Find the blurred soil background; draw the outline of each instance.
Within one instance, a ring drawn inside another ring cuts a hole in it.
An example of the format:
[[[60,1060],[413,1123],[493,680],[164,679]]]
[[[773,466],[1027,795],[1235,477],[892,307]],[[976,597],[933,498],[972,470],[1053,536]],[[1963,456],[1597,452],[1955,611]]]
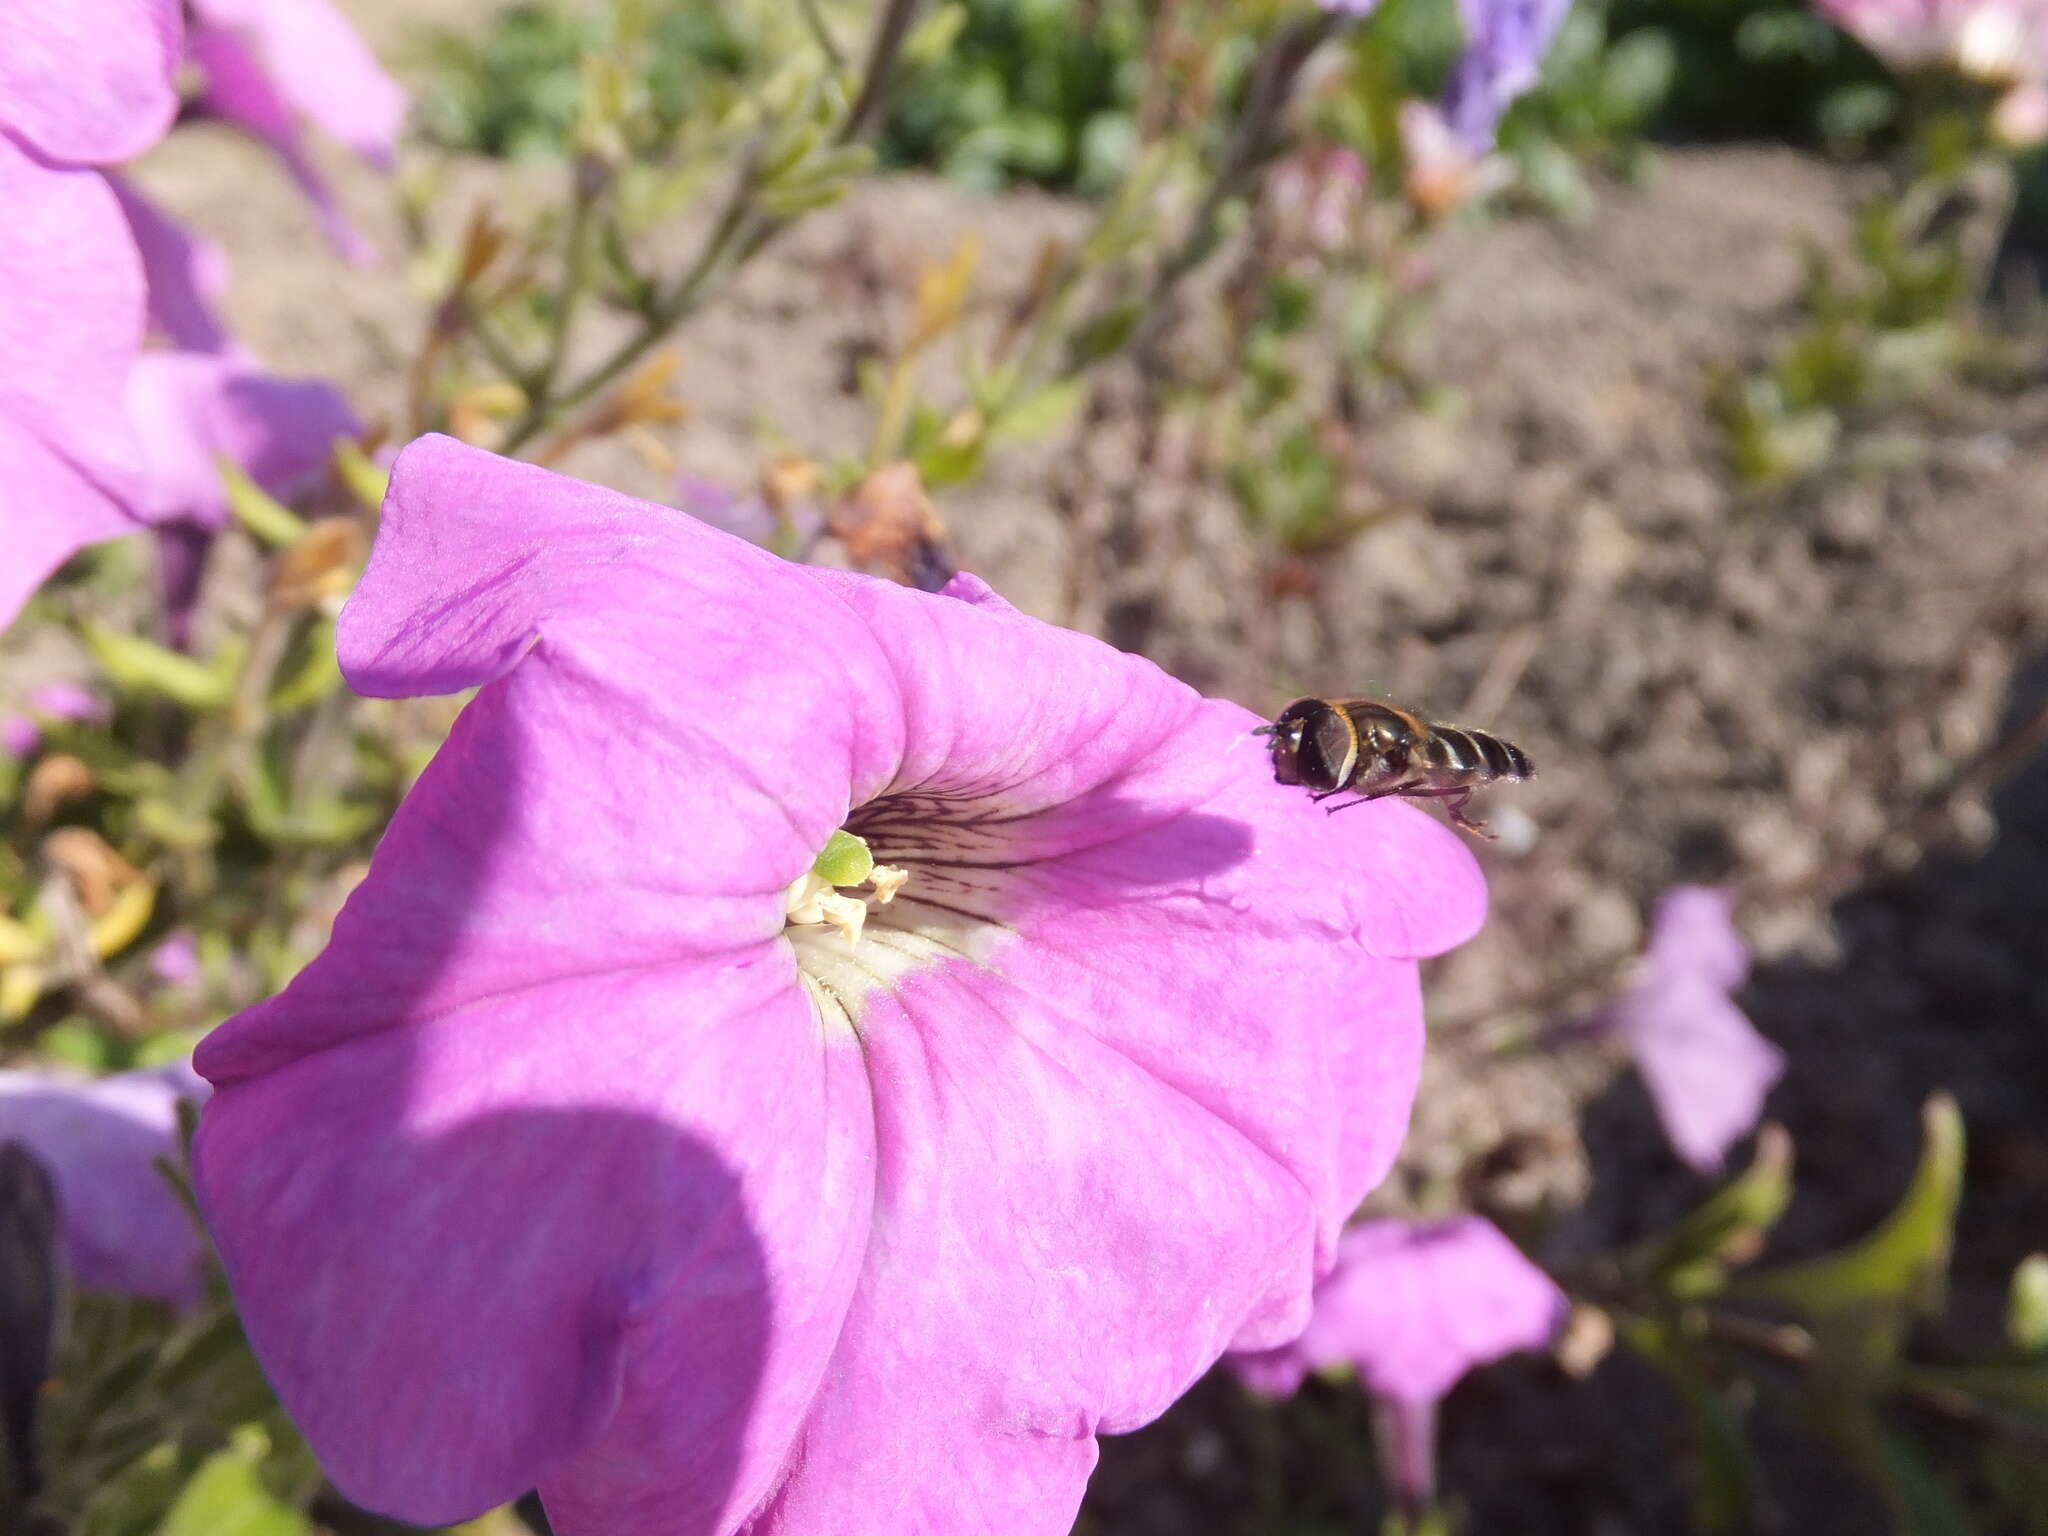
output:
[[[1741,493],[1707,404],[1715,371],[1756,365],[1789,333],[1808,251],[1848,241],[1855,173],[1788,149],[1732,146],[1659,151],[1641,179],[1606,183],[1581,223],[1531,217],[1475,229],[1441,248],[1439,294],[1415,356],[1441,398],[1379,415],[1347,458],[1384,514],[1299,590],[1276,578],[1224,491],[1196,477],[1176,432],[1141,429],[1137,374],[1119,372],[1068,437],[1003,452],[980,483],[938,498],[962,561],[1030,613],[1089,630],[1264,714],[1299,693],[1378,689],[1443,716],[1495,729],[1530,751],[1541,776],[1479,808],[1506,835],[1481,849],[1495,897],[1487,932],[1428,976],[1433,1035],[1424,1091],[1400,1173],[1375,1203],[1398,1209],[1453,1190],[1561,1268],[1668,1225],[1711,1187],[1676,1163],[1627,1064],[1606,1048],[1554,1045],[1626,976],[1651,899],[1682,880],[1735,884],[1759,966],[1741,1002],[1791,1062],[1769,1109],[1796,1140],[1798,1196],[1772,1247],[1786,1257],[1839,1245],[1879,1220],[1910,1177],[1926,1094],[1953,1091],[1972,1138],[1950,1323],[1956,1347],[1991,1348],[2011,1268],[2048,1230],[2048,761],[1999,746],[2048,696],[2048,379],[1946,388],[1886,421],[1881,460],[1768,500]],[[671,442],[683,470],[745,486],[775,452],[856,452],[870,420],[853,375],[902,323],[915,275],[973,229],[984,245],[975,303],[994,316],[1021,288],[1042,243],[1085,222],[1079,206],[1030,190],[988,199],[926,176],[861,183],[846,204],[809,217],[682,335],[676,391],[691,411]],[[225,245],[240,277],[226,304],[233,330],[280,372],[328,374],[368,417],[395,421],[425,311],[385,184],[332,156],[331,170],[387,260],[362,271],[335,264],[293,188],[255,146],[201,124],[141,164],[140,183]],[[1683,1531],[1684,1419],[1643,1367],[1614,1355],[1581,1387],[1541,1360],[1469,1381],[1446,1409],[1445,1483],[1471,1500],[1476,1531]],[[1108,1444],[1082,1529],[1121,1535],[1257,1531],[1273,1493],[1246,1484],[1247,1449],[1273,1430],[1226,1379],[1211,1379],[1154,1429]],[[1867,1496],[1763,1425],[1776,1530],[1875,1530]],[[1372,1502],[1362,1399],[1313,1385],[1296,1417],[1355,1478],[1328,1475],[1327,1529],[1356,1529]],[[479,25],[484,0],[355,0],[347,8],[382,56],[416,80],[420,24]],[[557,196],[558,172],[477,160],[433,195],[449,236],[481,200]],[[560,467],[663,500],[674,488],[629,451],[599,443]]]

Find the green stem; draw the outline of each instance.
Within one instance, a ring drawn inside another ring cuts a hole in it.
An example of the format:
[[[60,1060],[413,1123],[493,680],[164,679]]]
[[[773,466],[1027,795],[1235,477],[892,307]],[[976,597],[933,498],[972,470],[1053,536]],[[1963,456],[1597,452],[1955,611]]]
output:
[[[573,188],[564,251],[565,281],[544,360],[528,379],[519,379],[530,400],[545,400],[566,357],[578,307],[590,284],[594,243],[591,237],[591,213],[611,180],[607,167],[588,157],[579,157],[572,171]]]
[[[845,57],[832,35],[817,4],[817,0],[799,0],[798,7],[820,48],[836,71],[843,71],[846,66]]]
[[[794,217],[762,213],[753,206],[759,182],[751,157],[738,175],[725,207],[692,266],[667,294],[646,307],[644,325],[575,384],[552,398],[535,392],[498,451],[512,456],[552,423],[621,377],[660,343],[681,322],[709,302],[725,282],[794,221]],[[876,26],[861,87],[835,140],[842,145],[863,138],[878,125],[897,58],[922,0],[890,0]]]

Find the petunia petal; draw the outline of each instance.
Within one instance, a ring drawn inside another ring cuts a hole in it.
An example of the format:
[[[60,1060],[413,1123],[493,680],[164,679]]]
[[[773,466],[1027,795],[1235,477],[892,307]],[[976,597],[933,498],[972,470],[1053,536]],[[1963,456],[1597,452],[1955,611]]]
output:
[[[226,290],[229,278],[226,254],[217,244],[189,230],[140,194],[124,177],[108,176],[141,256],[146,280],[149,323],[175,347],[198,352],[220,352],[228,349],[228,337],[213,308]]]
[[[1345,1362],[1356,1366],[1367,1385],[1379,1395],[1414,1404],[1438,1400],[1472,1368],[1549,1341],[1563,1322],[1567,1302],[1554,1283],[1488,1221],[1470,1215],[1436,1223],[1366,1222],[1346,1232],[1336,1268],[1317,1293],[1314,1318],[1296,1347],[1312,1369]]]
[[[61,0],[10,6],[6,22],[6,46],[0,49],[0,129],[11,130],[48,160],[75,165],[113,164],[139,154],[168,132],[178,105],[173,79],[179,56],[182,17],[178,0]]]
[[[191,28],[187,49],[206,79],[200,102],[206,111],[238,125],[265,144],[275,154],[312,207],[315,216],[331,246],[346,260],[360,265],[375,259],[375,248],[352,223],[329,182],[310,157],[300,127],[245,37],[238,30],[202,24]]]
[[[6,624],[51,573],[86,545],[134,531],[137,525],[115,501],[44,443],[0,413],[0,513],[0,530],[7,542],[7,557],[0,565],[0,625]]]
[[[758,1533],[1066,1529],[1093,1457],[1092,1434],[1135,1427],[1157,1415],[1209,1365],[1251,1313],[1306,1297],[1317,1212],[1287,1165],[1252,1149],[1228,1122],[971,962],[957,961],[911,973],[856,1009],[856,1028],[875,1089],[877,1176],[874,1222],[861,1287],[781,1496]]]
[[[119,399],[142,342],[144,293],[141,266],[115,198],[98,172],[53,170],[0,136],[0,303],[0,354],[10,359],[0,382],[0,523],[9,543],[9,559],[0,566],[0,624],[8,620],[47,572],[76,549],[132,526],[127,515],[140,499],[138,452],[126,420],[107,403]]]
[[[820,1032],[783,951],[765,945],[712,963],[565,979],[437,1014],[316,1054],[289,1070],[222,1088],[206,1111],[193,1152],[197,1189],[264,1368],[339,1487],[367,1507],[418,1523],[455,1522],[556,1479],[600,1494],[606,1520],[581,1519],[572,1499],[554,1514],[561,1536],[728,1530],[767,1493],[836,1340],[865,1237],[872,1165],[871,1113],[857,1045]]]
[[[1468,939],[1483,922],[1487,894],[1475,860],[1457,836],[1416,808],[1387,800],[1328,817],[1298,790],[1276,785],[1252,728],[1261,722],[1235,706],[1205,701],[1149,664],[1085,637],[976,600],[985,587],[957,579],[941,598],[846,573],[817,571],[814,578],[830,586],[882,637],[903,698],[910,744],[896,786],[1001,798],[1013,814],[1053,808],[1058,814],[1011,821],[997,840],[1009,860],[1060,856],[1129,836],[1147,824],[1172,825],[1226,788],[1236,797],[1229,808],[1199,819],[1194,829],[1289,824],[1287,835],[1236,852],[1258,861],[1256,907],[1279,901],[1288,916],[1312,910],[1333,937],[1341,933],[1377,955],[1404,959],[1439,953]],[[974,613],[957,614],[962,597]]]
[[[1704,1173],[1719,1172],[1729,1147],[1755,1127],[1767,1095],[1785,1069],[1784,1053],[1764,1038],[1726,994],[1702,980],[1680,977],[1653,985],[1619,1006],[1638,1066],[1672,1147],[1687,1164]]]
[[[129,413],[142,444],[147,476],[146,514],[153,520],[177,519],[216,529],[228,520],[229,504],[218,461],[225,457],[273,496],[289,498],[324,473],[335,439],[356,434],[361,428],[340,393],[324,380],[278,378],[237,357],[198,352],[152,351],[139,358],[130,374],[127,395]]]
[[[48,1170],[57,1189],[67,1261],[81,1286],[187,1304],[199,1294],[199,1241],[191,1219],[156,1163],[177,1154],[177,1102],[204,1099],[207,1089],[184,1061],[170,1066],[84,1082],[21,1072],[0,1072],[0,1143],[21,1142]]]
[[[390,163],[407,106],[403,90],[381,67],[352,25],[328,0],[194,0],[194,12],[212,27],[239,29],[277,99],[380,168]]]
[[[1693,974],[1722,991],[1733,991],[1742,986],[1750,969],[1749,949],[1734,924],[1732,895],[1723,889],[1684,885],[1667,892],[1656,904],[1645,966],[1653,975]]]

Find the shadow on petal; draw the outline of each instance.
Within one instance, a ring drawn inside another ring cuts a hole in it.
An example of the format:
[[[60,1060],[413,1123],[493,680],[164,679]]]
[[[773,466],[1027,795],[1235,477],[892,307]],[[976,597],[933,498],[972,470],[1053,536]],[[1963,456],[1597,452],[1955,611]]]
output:
[[[329,949],[284,993],[202,1043],[197,1064],[220,1084],[194,1142],[195,1182],[258,1359],[339,1489],[364,1507],[418,1524],[453,1524],[570,1472],[583,1510],[553,1514],[559,1536],[638,1530],[729,1533],[759,1498],[758,1400],[774,1327],[769,1272],[739,1178],[722,1153],[652,1110],[607,1100],[605,991],[588,991],[541,1035],[503,1027],[504,996],[450,997],[492,922],[488,887],[519,848],[522,735],[490,734],[493,771],[465,773],[460,803],[402,810],[371,873],[353,897],[355,940]],[[435,870],[432,892],[407,898],[400,859]],[[481,745],[459,725],[442,759]],[[689,998],[677,998],[678,1028],[688,1023]],[[339,1017],[353,994],[353,1028]]]

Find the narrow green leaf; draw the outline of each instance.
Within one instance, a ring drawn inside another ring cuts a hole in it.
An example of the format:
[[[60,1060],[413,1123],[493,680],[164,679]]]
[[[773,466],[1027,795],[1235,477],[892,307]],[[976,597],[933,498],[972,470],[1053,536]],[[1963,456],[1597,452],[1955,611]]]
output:
[[[306,522],[267,493],[236,464],[225,456],[217,456],[216,463],[227,494],[230,509],[236,520],[262,541],[274,548],[283,549],[295,543],[306,531]]]
[[[1922,1110],[1925,1141],[1920,1164],[1904,1197],[1886,1221],[1861,1241],[1838,1252],[1747,1279],[1740,1284],[1744,1293],[1783,1302],[1815,1317],[1874,1303],[1904,1311],[1937,1312],[1943,1303],[1956,1207],[1960,1196],[1964,1161],[1964,1127],[1953,1098],[1937,1093]]]
[[[1740,1176],[1730,1181],[1667,1233],[1646,1243],[1635,1260],[1670,1294],[1689,1299],[1713,1293],[1726,1283],[1728,1266],[1753,1258],[1765,1236],[1785,1211],[1792,1194],[1793,1143],[1782,1127],[1767,1124],[1759,1134],[1753,1161]]]
[[[1882,1465],[1882,1479],[1900,1536],[1972,1536],[1974,1528],[1964,1509],[1938,1476],[1921,1459],[1918,1453],[1902,1439],[1887,1432],[1880,1435],[1879,1449]]]
[[[998,444],[1022,443],[1049,436],[1066,426],[1078,411],[1086,396],[1085,380],[1072,378],[1038,389],[996,417],[988,433],[989,441]]]
[[[353,495],[367,508],[374,510],[380,507],[388,488],[389,472],[369,459],[355,439],[343,437],[336,440],[333,449],[333,460],[337,473]]]
[[[225,706],[233,695],[235,676],[241,664],[241,647],[225,645],[209,664],[135,636],[124,634],[92,620],[82,626],[82,636],[108,678],[126,691],[159,694],[193,710],[214,710]]]

